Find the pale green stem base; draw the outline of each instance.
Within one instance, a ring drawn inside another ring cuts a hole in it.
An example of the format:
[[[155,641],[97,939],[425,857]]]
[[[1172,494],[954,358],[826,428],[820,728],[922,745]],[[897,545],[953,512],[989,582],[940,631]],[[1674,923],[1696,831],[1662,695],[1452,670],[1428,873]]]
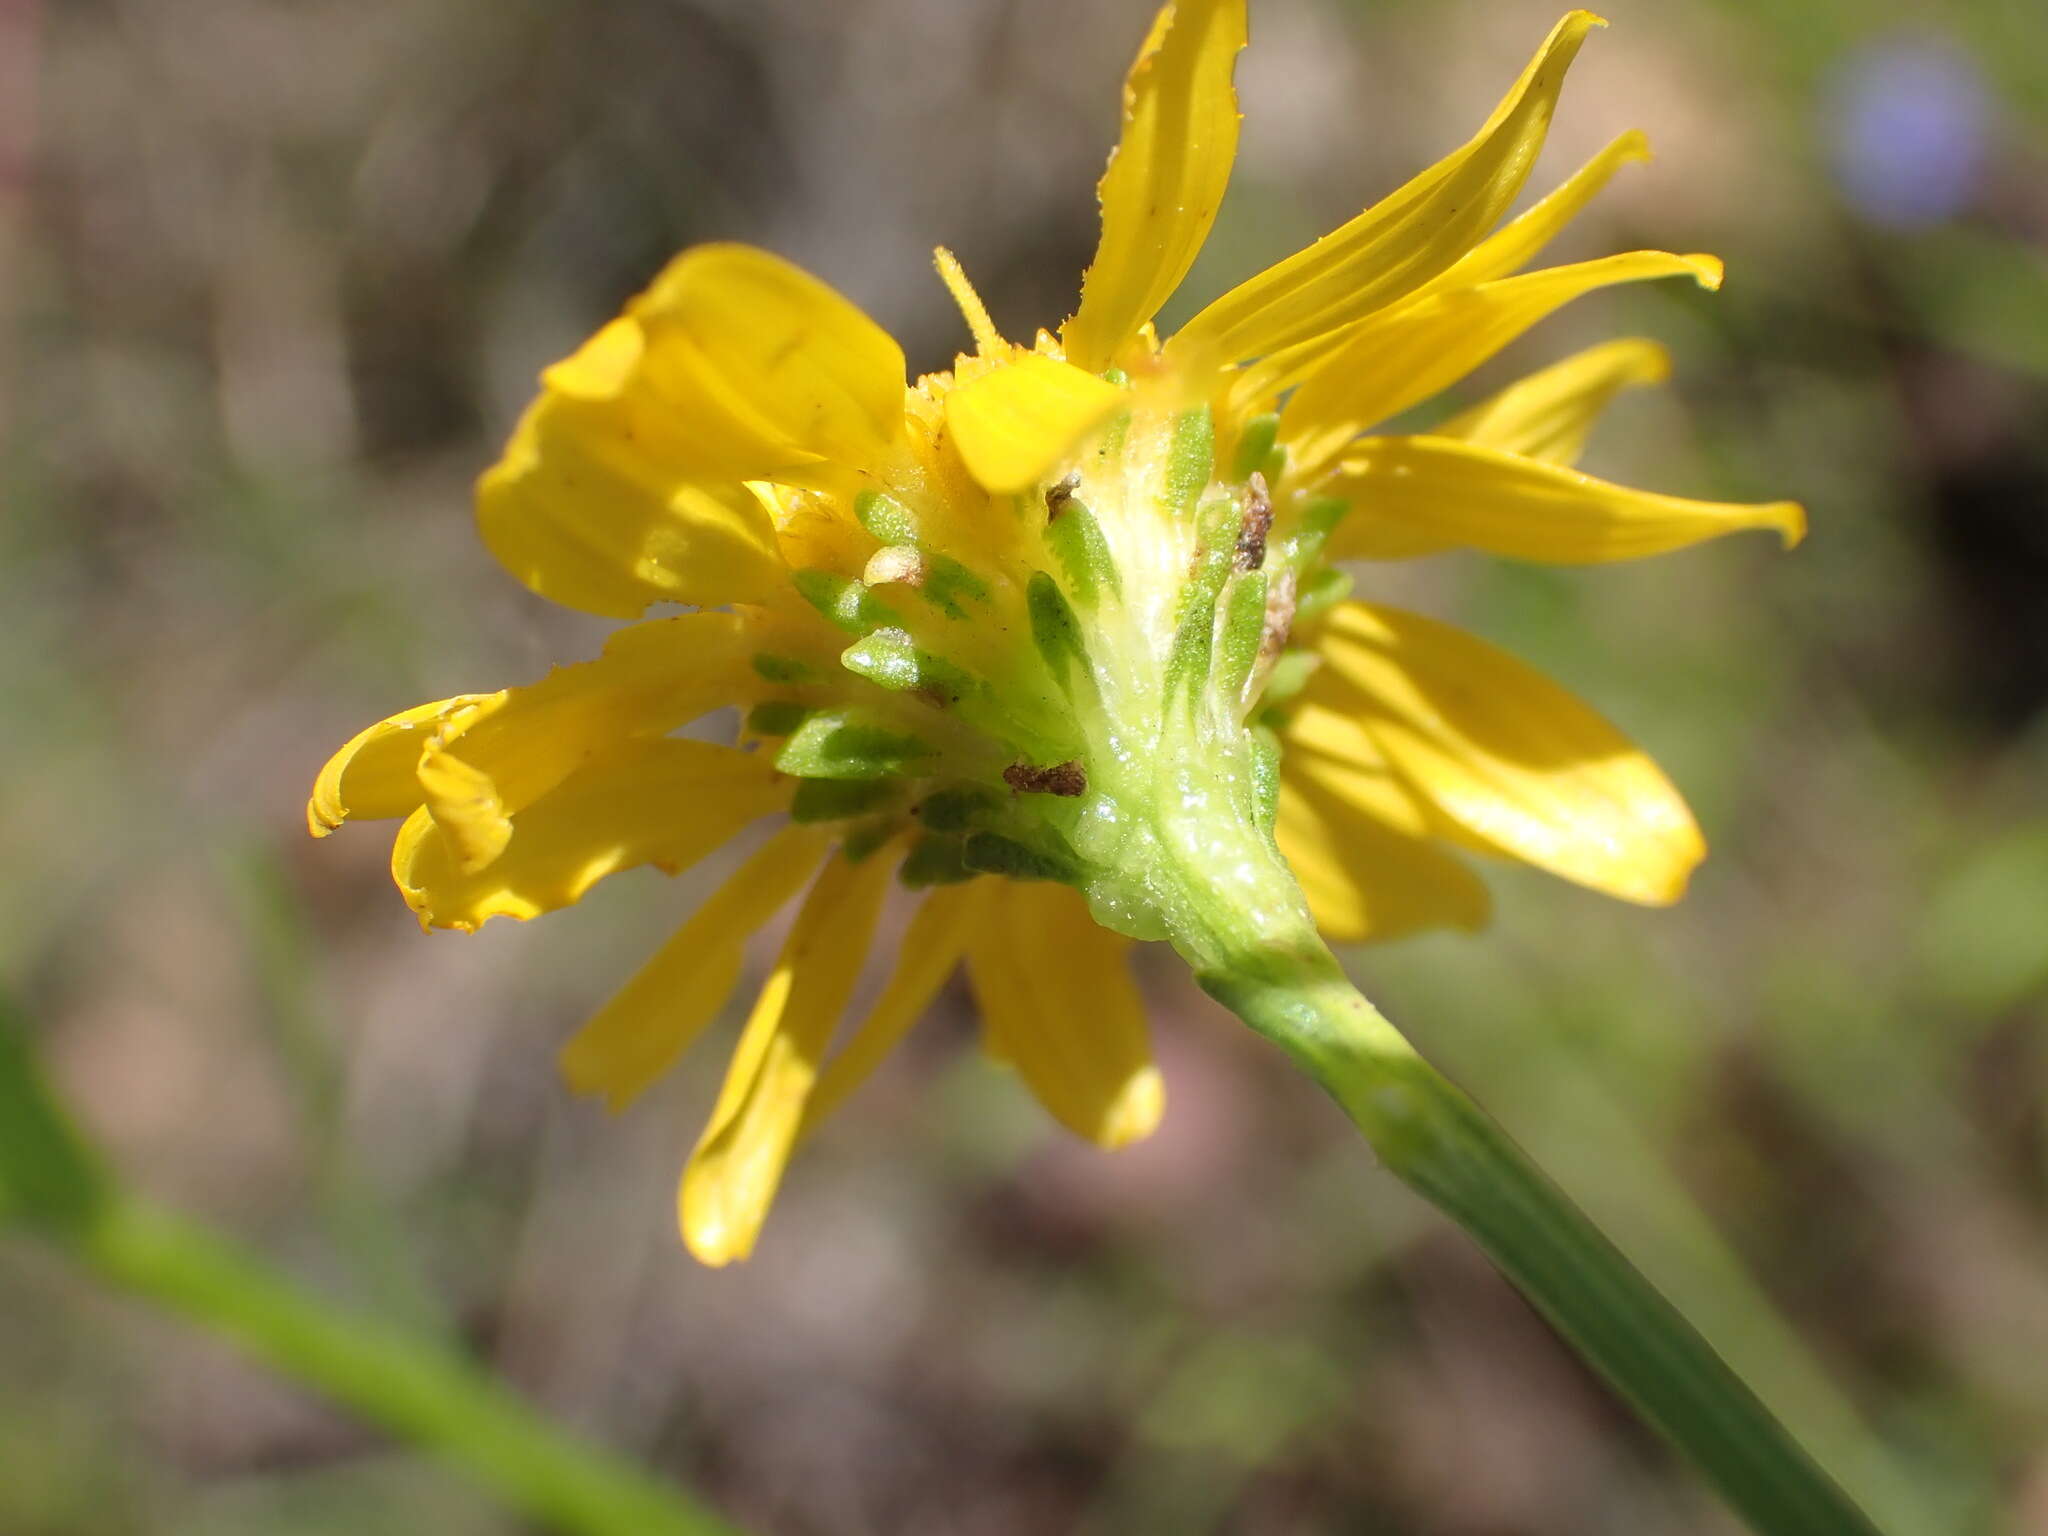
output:
[[[1732,1505],[1764,1536],[1874,1536],[1877,1528],[1820,1469],[1707,1343],[1492,1120],[1420,1055],[1351,984],[1320,943],[1193,956],[1202,986],[1255,1029],[1277,1042],[1333,1096],[1391,1170],[1461,1225],[1556,1329],[1648,1420],[1691,1458]]]
[[[597,1450],[571,1440],[482,1372],[433,1341],[327,1308],[202,1228],[161,1210],[117,1194],[86,1219],[62,1232],[60,1241],[104,1278],[228,1338],[282,1374],[325,1392],[398,1437],[464,1467],[508,1504],[554,1530],[579,1536],[731,1536],[735,1528],[686,1504],[679,1492]]]

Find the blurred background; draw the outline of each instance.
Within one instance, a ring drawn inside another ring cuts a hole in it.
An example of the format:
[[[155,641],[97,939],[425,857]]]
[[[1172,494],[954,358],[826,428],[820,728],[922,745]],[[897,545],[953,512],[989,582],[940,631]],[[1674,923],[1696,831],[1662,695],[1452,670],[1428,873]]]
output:
[[[0,60],[0,966],[70,1104],[139,1186],[238,1235],[326,1294],[465,1340],[552,1415],[775,1533],[1729,1533],[1734,1522],[1566,1353],[1455,1232],[1386,1176],[1316,1092],[1154,955],[1145,967],[1172,1108],[1153,1142],[1117,1156],[1074,1145],[977,1053],[958,989],[801,1160],[751,1265],[700,1270],[674,1240],[670,1193],[723,1065],[718,1041],[620,1120],[559,1087],[552,1053],[715,878],[626,874],[546,923],[424,938],[387,882],[388,827],[309,842],[300,808],[321,760],[359,726],[414,701],[525,680],[596,647],[606,627],[530,598],[473,538],[467,498],[534,379],[690,241],[763,243],[830,279],[936,369],[967,341],[927,257],[950,243],[1013,337],[1065,315],[1094,240],[1093,193],[1148,0],[3,0]],[[1658,335],[1677,355],[1675,386],[1621,401],[1586,461],[1596,473],[1690,496],[1803,499],[1815,531],[1794,555],[1751,537],[1636,566],[1561,572],[1454,557],[1365,572],[1361,590],[1465,622],[1568,681],[1653,749],[1694,802],[1715,850],[1682,908],[1652,913],[1502,869],[1492,930],[1356,954],[1365,987],[1512,1128],[1900,1532],[2048,1530],[2048,23],[2033,0],[1616,0],[1576,66],[1533,194],[1626,126],[1655,144],[1551,254],[1568,260],[1638,245],[1725,255],[1720,297],[1670,283],[1599,294],[1537,330],[1481,386],[1613,334]],[[238,1536],[515,1529],[457,1478],[20,1242],[0,1243],[0,1531],[48,1536]],[[1556,0],[1255,0],[1238,175],[1212,244],[1168,319],[1335,224],[1468,136],[1558,14]]]

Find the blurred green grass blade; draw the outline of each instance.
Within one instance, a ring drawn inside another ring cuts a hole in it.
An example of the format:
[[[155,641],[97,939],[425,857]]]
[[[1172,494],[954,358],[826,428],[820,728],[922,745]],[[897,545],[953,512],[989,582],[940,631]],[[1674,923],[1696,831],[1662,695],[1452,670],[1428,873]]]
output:
[[[193,1223],[138,1201],[111,1200],[73,1242],[74,1251],[103,1277],[219,1333],[291,1378],[319,1389],[411,1444],[426,1448],[470,1472],[509,1505],[567,1536],[731,1536],[737,1530],[647,1473],[569,1437],[469,1362],[402,1330],[331,1309],[267,1269],[261,1262]]]
[[[0,1216],[54,1229],[72,1228],[91,1221],[112,1196],[112,1177],[55,1100],[30,1047],[24,1019],[6,996],[0,994]]]
[[[100,1277],[232,1340],[257,1359],[351,1408],[375,1424],[466,1469],[506,1503],[567,1536],[731,1536],[736,1529],[629,1463],[568,1437],[470,1361],[412,1331],[332,1308],[202,1227],[126,1195],[57,1103],[35,1060],[20,1013],[0,995],[0,1214],[39,1230]]]

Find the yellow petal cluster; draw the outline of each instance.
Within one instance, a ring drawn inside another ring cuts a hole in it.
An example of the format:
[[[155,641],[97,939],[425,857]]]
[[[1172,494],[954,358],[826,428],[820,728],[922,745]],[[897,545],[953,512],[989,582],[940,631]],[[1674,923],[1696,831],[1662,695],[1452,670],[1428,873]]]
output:
[[[1099,188],[1103,233],[1070,320],[1023,346],[1001,338],[948,252],[939,259],[977,342],[949,371],[906,382],[901,348],[845,297],[774,255],[736,244],[688,250],[575,354],[555,365],[477,492],[478,523],[489,551],[532,591],[573,608],[628,621],[601,653],[529,685],[417,705],[359,733],[320,772],[307,813],[315,836],[355,819],[399,819],[392,874],[424,926],[463,930],[568,906],[610,873],[647,864],[671,874],[748,837],[729,877],[561,1053],[569,1085],[622,1110],[732,1006],[752,936],[795,907],[678,1194],[684,1240],[709,1264],[750,1253],[791,1155],[964,968],[983,1021],[983,1041],[1068,1129],[1110,1147],[1147,1135],[1165,1104],[1126,950],[1159,930],[1143,877],[1148,796],[1210,814],[1185,759],[1211,752],[1252,765],[1213,806],[1278,846],[1325,937],[1347,943],[1486,922],[1490,899],[1465,854],[1513,858],[1636,903],[1675,901],[1704,848],[1684,801],[1648,757],[1582,702],[1493,647],[1429,618],[1350,598],[1339,565],[1466,547],[1521,561],[1593,563],[1658,554],[1744,528],[1802,535],[1797,505],[1729,505],[1624,488],[1575,467],[1598,416],[1618,393],[1665,377],[1664,350],[1641,338],[1595,346],[1471,405],[1426,434],[1384,434],[1381,424],[1449,388],[1564,305],[1613,284],[1675,276],[1719,286],[1713,257],[1645,251],[1522,271],[1644,142],[1628,133],[1506,224],[1544,139],[1567,69],[1599,18],[1565,16],[1472,140],[1312,245],[1223,294],[1162,343],[1151,322],[1190,269],[1220,207],[1239,135],[1233,68],[1247,35],[1245,0],[1173,0],[1158,13],[1125,83],[1121,136]],[[903,933],[870,1005],[851,1011],[878,931]],[[745,722],[731,742],[676,733],[728,706]]]

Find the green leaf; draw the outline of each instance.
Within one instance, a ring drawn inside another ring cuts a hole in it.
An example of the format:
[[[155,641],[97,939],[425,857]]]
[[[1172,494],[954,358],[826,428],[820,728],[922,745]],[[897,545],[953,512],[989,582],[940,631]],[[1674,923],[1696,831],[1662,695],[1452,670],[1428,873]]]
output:
[[[1229,590],[1224,615],[1214,690],[1219,699],[1234,706],[1240,699],[1264,645],[1268,581],[1264,570],[1240,575]]]
[[[790,808],[791,820],[800,823],[830,822],[867,814],[889,804],[902,795],[902,785],[889,779],[851,779],[807,778],[798,783]]]
[[[1216,609],[1232,570],[1240,518],[1234,497],[1218,497],[1203,506],[1196,569],[1183,593],[1176,630],[1163,674],[1165,701],[1170,707],[1180,689],[1186,688],[1191,706],[1198,701],[1209,684],[1215,644]]]
[[[918,738],[877,723],[862,710],[846,709],[819,712],[810,716],[784,744],[775,758],[776,769],[800,778],[867,780],[884,778],[899,774],[932,754],[932,748]]]
[[[1182,413],[1174,422],[1168,454],[1162,513],[1176,522],[1193,514],[1198,500],[1208,485],[1213,472],[1215,440],[1213,420],[1208,407],[1196,407]]]
[[[989,585],[980,575],[953,557],[942,553],[932,553],[924,556],[925,574],[920,592],[927,602],[950,618],[961,621],[969,616],[968,603],[986,604],[992,595]]]
[[[919,528],[915,517],[907,507],[882,491],[870,488],[860,492],[855,501],[855,514],[863,527],[883,544],[916,546],[919,541]]]
[[[1279,737],[1270,727],[1251,726],[1251,789],[1259,826],[1270,830],[1276,820],[1279,800],[1283,751]]]
[[[957,833],[965,831],[1001,806],[1004,799],[992,790],[976,786],[956,786],[937,791],[925,797],[916,808],[916,815],[922,824],[935,833]]]
[[[824,679],[817,669],[798,659],[761,651],[752,657],[752,666],[757,675],[769,682],[784,684],[816,683]]]
[[[1251,475],[1264,469],[1274,449],[1279,419],[1278,414],[1269,412],[1254,417],[1247,421],[1241,430],[1232,468],[1232,478],[1239,482],[1247,481]]]
[[[789,700],[768,700],[757,704],[751,708],[745,718],[745,730],[752,734],[767,737],[782,737],[793,733],[812,711],[812,707]]]
[[[1050,850],[1035,848],[995,832],[979,831],[970,834],[965,841],[962,860],[971,871],[1020,880],[1038,880],[1072,884],[1077,882],[1080,871],[1074,861]]]
[[[894,609],[874,596],[865,583],[819,569],[805,569],[792,572],[792,581],[801,596],[831,623],[850,633],[861,635],[884,626],[901,626],[904,620]]]
[[[1324,567],[1304,583],[1297,598],[1294,623],[1298,629],[1343,600],[1352,590],[1354,579],[1350,573],[1335,567]]]
[[[903,885],[914,890],[939,885],[960,883],[974,877],[976,872],[966,864],[964,839],[948,836],[927,836],[920,839],[905,859],[898,876]]]
[[[1267,676],[1261,699],[1266,705],[1279,705],[1298,695],[1320,664],[1320,657],[1314,652],[1304,648],[1292,648],[1282,652]]]
[[[1324,496],[1311,499],[1298,513],[1296,530],[1290,539],[1287,561],[1298,571],[1305,570],[1319,557],[1330,535],[1351,509],[1350,503],[1340,498]]]
[[[981,682],[963,669],[917,646],[908,632],[898,628],[881,628],[845,650],[841,657],[842,666],[890,691],[909,693],[937,706],[950,706],[983,692]]]
[[[1085,670],[1087,666],[1086,644],[1081,627],[1072,608],[1056,583],[1046,572],[1034,572],[1027,586],[1027,603],[1035,646],[1052,675],[1065,685],[1076,662]]]
[[[1102,530],[1091,510],[1079,500],[1069,496],[1059,502],[1045,531],[1045,542],[1059,564],[1073,598],[1081,607],[1093,610],[1104,592],[1121,595],[1120,575]]]
[[[881,849],[899,829],[899,823],[892,817],[879,817],[855,825],[842,831],[839,844],[841,856],[850,864],[860,863]]]

